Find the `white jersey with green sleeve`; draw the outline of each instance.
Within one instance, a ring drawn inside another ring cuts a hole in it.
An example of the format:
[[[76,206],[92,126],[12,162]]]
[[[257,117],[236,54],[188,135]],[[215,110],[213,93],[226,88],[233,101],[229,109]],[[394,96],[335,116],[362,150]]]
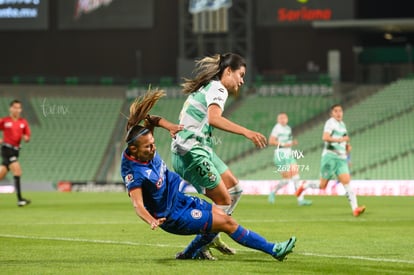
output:
[[[283,152],[285,156],[286,155],[291,153],[291,147],[287,147],[285,148],[284,149],[283,144],[291,144],[292,142],[292,131],[290,126],[286,125],[284,126],[278,123],[273,127],[271,134],[271,136],[276,137],[279,144],[275,150],[275,153],[279,152]]]
[[[347,136],[347,130],[344,122],[342,121],[338,121],[334,118],[330,118],[330,119],[326,121],[323,131],[329,133],[331,137],[336,138],[340,138],[346,136]],[[346,146],[347,142],[345,141],[343,142],[325,142],[324,144],[324,148],[322,153],[322,157],[323,156],[328,153],[332,153],[337,155],[341,158],[346,159],[347,157],[346,150]]]
[[[179,117],[179,124],[183,125],[184,129],[177,134],[175,139],[173,139],[171,146],[172,152],[181,155],[183,155],[195,147],[201,147],[209,152],[212,152],[212,144],[211,139],[213,127],[208,123],[207,110],[210,105],[215,104],[219,106],[224,112],[224,106],[228,97],[228,90],[222,85],[220,81],[213,80],[206,85],[202,87],[197,91],[190,94],[184,104]]]

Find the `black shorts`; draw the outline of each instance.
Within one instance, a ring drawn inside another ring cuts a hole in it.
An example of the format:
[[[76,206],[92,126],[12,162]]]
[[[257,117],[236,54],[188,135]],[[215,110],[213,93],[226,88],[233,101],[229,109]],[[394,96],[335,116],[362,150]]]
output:
[[[2,164],[8,168],[11,163],[18,161],[19,152],[20,151],[13,148],[8,147],[3,145],[1,148],[2,160],[3,158]]]

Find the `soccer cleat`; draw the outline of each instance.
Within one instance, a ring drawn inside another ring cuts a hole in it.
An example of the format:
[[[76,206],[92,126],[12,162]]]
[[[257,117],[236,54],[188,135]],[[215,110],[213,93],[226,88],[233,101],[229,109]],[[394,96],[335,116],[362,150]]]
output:
[[[25,206],[31,203],[31,201],[26,199],[20,199],[19,201],[18,199],[17,205],[20,207]]]
[[[269,193],[268,200],[269,203],[274,204],[275,200],[275,194],[276,193],[273,192]]]
[[[299,206],[310,206],[312,205],[312,201],[311,200],[301,199],[303,200],[299,200],[298,203]]]
[[[175,257],[175,259],[181,260],[192,259],[192,257],[187,255],[182,251],[183,252],[178,252]]]
[[[208,248],[204,247],[200,249],[193,255],[192,259],[207,260],[216,260],[218,259],[214,257]]]
[[[364,212],[366,208],[365,206],[360,206],[353,210],[353,215],[356,217],[360,216],[363,212],[364,214]]]
[[[296,242],[296,237],[292,236],[290,239],[284,242],[279,243],[275,243],[274,247],[273,248],[273,252],[274,254],[272,256],[279,261],[283,261],[288,254],[292,252]]]
[[[302,194],[305,189],[304,184],[305,186],[305,180],[298,188],[295,193],[296,196],[298,197]]]
[[[228,245],[221,240],[220,235],[217,235],[212,242],[207,245],[207,249],[212,248],[213,248],[219,251],[223,254],[228,255],[232,255],[236,254],[236,253],[235,249],[230,248]]]

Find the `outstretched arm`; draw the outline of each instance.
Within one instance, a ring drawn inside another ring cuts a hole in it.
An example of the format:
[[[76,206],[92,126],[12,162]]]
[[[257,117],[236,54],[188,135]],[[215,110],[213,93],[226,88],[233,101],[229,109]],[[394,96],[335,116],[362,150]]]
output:
[[[179,131],[183,130],[183,125],[176,124],[172,123],[166,119],[162,117],[153,115],[148,115],[146,119],[146,121],[149,125],[149,126],[153,128],[154,126],[161,127],[169,131],[171,136],[171,137],[175,137],[175,136]]]
[[[140,188],[136,188],[130,192],[130,196],[137,215],[144,221],[150,225],[152,230],[156,229],[157,227],[163,223],[166,219],[164,218],[157,219],[152,216],[146,209],[144,206],[143,202],[142,189]]]
[[[266,147],[267,141],[265,136],[260,133],[250,130],[231,121],[222,116],[222,110],[217,104],[213,104],[208,107],[208,123],[212,126],[225,131],[233,133],[242,135],[251,140],[257,147],[262,148]]]

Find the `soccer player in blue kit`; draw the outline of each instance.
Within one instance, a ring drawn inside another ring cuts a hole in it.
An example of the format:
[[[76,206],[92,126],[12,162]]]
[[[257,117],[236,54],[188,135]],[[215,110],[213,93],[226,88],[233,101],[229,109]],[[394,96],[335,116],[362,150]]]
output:
[[[297,238],[293,237],[283,242],[269,242],[258,234],[245,228],[237,223],[234,218],[228,215],[220,208],[198,197],[185,194],[178,190],[183,180],[179,175],[167,168],[165,163],[156,151],[155,141],[153,131],[155,126],[162,127],[169,131],[172,137],[182,129],[182,125],[176,125],[160,117],[147,115],[157,100],[165,94],[161,91],[149,92],[143,98],[139,98],[130,106],[130,115],[128,121],[126,139],[127,147],[123,152],[121,164],[121,174],[137,215],[150,226],[153,230],[159,227],[169,233],[181,235],[197,235],[187,247],[176,255],[176,259],[197,259],[201,248],[212,241],[220,231],[227,234],[235,241],[244,246],[265,252],[282,262],[288,254],[292,252]],[[140,125],[143,120],[145,125]]]

